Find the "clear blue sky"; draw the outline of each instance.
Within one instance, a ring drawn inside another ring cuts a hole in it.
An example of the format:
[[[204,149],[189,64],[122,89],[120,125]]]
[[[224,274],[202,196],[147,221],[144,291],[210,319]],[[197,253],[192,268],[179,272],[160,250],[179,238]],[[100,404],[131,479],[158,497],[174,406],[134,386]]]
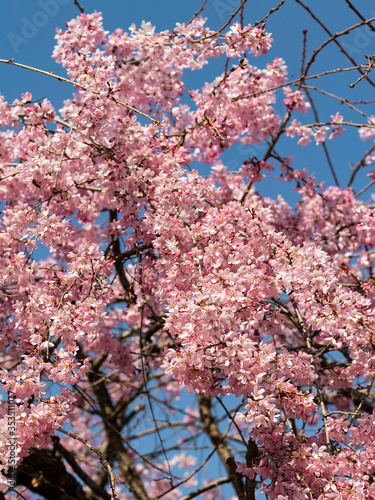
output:
[[[65,73],[51,58],[56,27],[64,28],[64,23],[80,13],[72,0],[13,0],[2,5],[2,15],[0,21],[0,58],[12,58],[16,61],[63,74]],[[172,29],[176,22],[187,22],[201,5],[201,0],[180,1],[176,0],[143,0],[138,2],[127,0],[81,0],[86,12],[97,10],[103,12],[105,29],[111,31],[118,27],[126,29],[134,22],[138,25],[144,20],[153,22],[157,30]],[[295,1],[287,0],[282,8],[267,20],[267,30],[271,32],[275,41],[271,52],[265,57],[253,59],[252,63],[261,67],[276,56],[284,58],[289,68],[290,78],[298,77],[301,63],[302,29],[308,29],[308,54],[328,37]],[[71,95],[72,87],[47,77],[4,65],[0,65],[0,91],[8,101],[18,97],[22,92],[31,91],[34,98],[48,97],[58,110],[64,99]],[[349,161],[356,163],[370,144],[359,143],[357,133],[354,131],[328,144],[338,175],[347,181],[349,174]],[[356,15],[346,7],[344,0],[314,1],[306,0],[308,4],[333,34],[359,21]],[[285,138],[279,152],[283,154],[291,154],[295,157],[298,168],[306,167],[329,185],[333,183],[321,147],[297,148],[294,141]],[[327,90],[354,99],[374,98],[373,88],[364,81],[353,90],[349,90],[348,86],[358,74],[346,73],[340,76],[330,77],[315,82]],[[363,54],[374,54],[375,40],[374,33],[362,26],[358,32],[342,38],[346,49],[358,62],[365,62]],[[204,13],[211,28],[220,28],[239,4],[239,0],[208,0]],[[243,160],[252,156],[260,158],[266,147],[262,144],[255,147],[236,146],[224,154],[223,160],[233,169],[237,169]],[[314,73],[343,66],[352,66],[333,46],[320,54],[313,69]],[[263,0],[262,2],[249,1],[246,7],[245,23],[261,20],[267,12],[277,4],[278,0]],[[329,120],[330,113],[340,110],[346,119],[359,120],[359,116],[347,111],[347,107],[320,97],[316,103],[321,107],[321,121]],[[215,62],[201,74],[186,75],[185,81],[187,85],[200,87],[204,82],[216,76],[215,72],[222,71],[222,62]],[[375,5],[373,0],[357,0],[355,3],[365,17],[375,17]],[[277,190],[283,187],[270,181],[260,185],[261,191],[273,197],[277,195]],[[313,116],[302,116],[303,123],[312,123]],[[284,115],[282,98],[275,107]],[[375,114],[375,107],[367,113]]]

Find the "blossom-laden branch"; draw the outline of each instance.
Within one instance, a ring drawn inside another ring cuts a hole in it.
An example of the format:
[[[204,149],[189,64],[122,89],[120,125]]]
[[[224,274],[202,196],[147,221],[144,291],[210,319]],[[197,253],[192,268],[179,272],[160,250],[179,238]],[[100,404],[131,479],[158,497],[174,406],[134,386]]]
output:
[[[83,90],[88,90],[88,88],[78,83],[64,77],[56,75],[52,72],[45,71],[40,69],[23,64],[17,63],[12,59],[6,60],[0,58],[0,63],[8,64],[14,66],[40,73],[52,78],[59,80],[59,81],[71,84]],[[121,101],[117,99],[108,92],[107,97],[115,102],[120,105],[124,106],[130,110],[145,117],[150,120],[154,123],[160,125],[159,121],[154,119],[150,116],[138,110],[132,106],[128,103]],[[100,95],[100,92],[97,90],[91,90],[95,94]]]

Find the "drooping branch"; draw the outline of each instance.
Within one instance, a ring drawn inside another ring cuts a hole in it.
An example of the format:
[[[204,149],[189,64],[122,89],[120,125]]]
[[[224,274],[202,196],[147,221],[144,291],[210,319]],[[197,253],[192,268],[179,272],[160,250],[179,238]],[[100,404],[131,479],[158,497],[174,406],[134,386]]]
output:
[[[50,72],[33,67],[27,65],[14,62],[13,59],[0,59],[0,63],[8,64],[42,74],[58,80],[62,82],[68,83],[83,90],[88,90],[88,88],[80,84],[62,76],[56,75],[52,72]],[[109,94],[106,96],[111,100],[122,106],[124,106],[135,113],[141,115],[148,119],[153,123],[159,126],[161,125],[159,121],[146,114],[132,106],[130,104],[120,100]],[[100,94],[100,92],[96,90],[90,90],[95,94]]]
[[[121,471],[125,478],[128,487],[134,494],[137,500],[150,500],[142,481],[136,469],[133,458],[125,447],[121,438],[121,432],[124,419],[117,413],[106,385],[106,381],[99,369],[95,369],[95,363],[92,364],[93,369],[89,371],[88,378],[100,409],[100,415],[102,419],[106,436],[107,444],[106,448],[110,451],[112,459],[117,461]],[[80,360],[88,357],[81,348],[77,356]]]
[[[116,272],[120,282],[124,290],[126,299],[130,303],[135,303],[136,301],[133,284],[130,283],[125,273],[123,262],[123,257],[121,251],[119,237],[111,235],[111,243],[107,251],[108,254],[111,255],[114,260]],[[110,223],[117,220],[117,210],[110,210]]]
[[[231,478],[231,480],[239,500],[246,500],[244,483],[241,474],[237,473],[234,459],[228,447],[225,442],[211,411],[211,398],[204,395],[199,395],[198,397],[200,416],[205,430],[213,445],[217,448],[218,454],[223,464]]]
[[[111,500],[112,496],[103,489],[99,484],[95,483],[89,475],[83,470],[75,459],[73,454],[62,445],[57,437],[54,437],[53,439],[55,443],[55,448],[68,463],[72,469],[83,482],[97,495],[104,500]]]

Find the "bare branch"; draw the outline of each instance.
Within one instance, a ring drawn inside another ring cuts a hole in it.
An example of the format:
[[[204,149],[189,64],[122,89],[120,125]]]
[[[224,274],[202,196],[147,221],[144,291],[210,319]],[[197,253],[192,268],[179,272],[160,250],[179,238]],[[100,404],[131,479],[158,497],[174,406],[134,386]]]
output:
[[[186,23],[186,26],[189,26],[198,16],[204,9],[205,6],[207,2],[207,0],[204,0],[204,1],[200,9],[196,12],[195,13],[193,17]]]
[[[84,13],[84,8],[79,4],[78,0],[73,0],[73,3],[77,6],[81,13]]]
[[[195,497],[220,485],[223,484],[231,482],[231,478],[229,477],[223,477],[211,482],[204,485],[198,488],[193,492],[181,498],[180,500],[190,500]]]
[[[345,0],[350,9],[354,11],[359,18],[363,21],[364,21],[367,19],[362,15],[360,13],[353,5],[350,1],[351,0]],[[370,24],[369,23],[369,28],[373,31],[375,31],[375,28]]]
[[[220,29],[215,32],[211,34],[201,38],[193,41],[193,43],[199,43],[208,39],[215,37],[219,34],[228,26],[229,26],[232,21],[237,14],[240,11],[247,1],[248,0],[242,0],[241,4],[239,6],[234,13],[232,13],[229,19]]]

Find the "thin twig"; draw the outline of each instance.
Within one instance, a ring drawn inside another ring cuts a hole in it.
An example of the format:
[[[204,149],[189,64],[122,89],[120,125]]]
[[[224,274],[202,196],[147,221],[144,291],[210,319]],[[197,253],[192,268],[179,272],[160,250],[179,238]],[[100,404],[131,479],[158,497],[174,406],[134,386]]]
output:
[[[165,460],[168,468],[169,482],[172,487],[173,485],[173,476],[169,460],[166,452],[161,434],[157,423],[153,406],[151,399],[149,390],[147,384],[145,361],[143,353],[143,342],[142,335],[144,316],[144,306],[148,304],[145,296],[143,284],[142,273],[142,257],[138,250],[137,255],[138,265],[139,279],[139,283],[141,288],[141,292],[143,303],[141,310],[141,315],[139,333],[139,338],[140,356],[142,373],[144,390],[148,402],[156,432],[158,437]]]
[[[55,448],[59,451],[74,471],[79,477],[92,491],[98,495],[104,500],[110,500],[111,496],[85,472],[77,462],[73,454],[61,444],[59,439],[57,436],[53,436],[52,439],[54,443]]]
[[[364,16],[359,13],[359,12],[352,4],[349,0],[345,0],[350,9],[354,11],[359,18],[363,21],[367,20],[366,19]],[[373,31],[375,31],[375,28],[370,24],[369,23],[369,28]]]
[[[236,102],[236,101],[248,98],[256,97],[263,94],[276,90],[286,87],[286,86],[299,84],[301,78],[297,78],[267,89],[250,94],[246,94],[242,95],[232,98],[232,102]],[[344,72],[356,70],[359,68],[366,68],[368,65],[362,65],[358,66],[344,68],[338,68],[333,70],[329,70],[324,72],[309,76],[305,76],[304,81],[313,79],[317,79],[323,76]]]
[[[375,129],[375,124],[368,124],[354,123],[350,121],[344,121],[340,122],[340,125],[344,125],[353,127],[358,128],[364,128]],[[302,126],[306,128],[311,128],[327,126],[337,126],[337,123],[332,121],[328,121],[326,122],[321,122],[306,124]]]
[[[290,111],[287,111],[277,133],[273,138],[263,158],[263,161],[266,162],[271,155],[274,148],[277,142],[283,133],[286,125],[290,119],[291,113]],[[243,204],[253,184],[251,180],[250,180],[245,189],[240,200],[240,203]]]
[[[18,63],[13,62],[13,59],[6,60],[4,59],[0,59],[0,63],[3,63],[40,73],[56,79],[62,82],[68,83],[77,87],[85,91],[90,90],[95,94],[100,95],[100,91],[94,90],[87,87],[64,77],[57,75],[52,72],[50,72],[26,65]],[[111,100],[117,104],[124,106],[128,109],[139,115],[143,116],[148,119],[154,124],[161,126],[160,122],[149,115],[146,114],[127,103],[119,100],[108,93],[107,98]]]
[[[326,144],[324,140],[321,144],[325,154],[327,162],[329,167],[335,183],[337,187],[340,187],[339,181],[337,176],[332,162],[329,153],[329,152]],[[306,88],[305,87],[305,91],[311,106],[314,116],[316,122],[318,123],[319,121],[318,113],[313,100],[308,89]]]
[[[231,22],[237,14],[240,11],[247,1],[248,0],[242,0],[241,4],[240,5],[236,10],[234,13],[232,13],[228,21],[218,30],[216,32],[201,38],[193,41],[192,43],[199,43],[208,39],[215,37],[223,31]]]
[[[229,431],[232,424],[231,421],[222,435],[219,443],[217,443],[213,449],[206,458],[200,465],[197,469],[193,471],[190,475],[183,479],[180,483],[176,484],[173,486],[168,490],[162,494],[154,498],[153,500],[157,500],[161,499],[164,495],[177,488],[188,481],[198,473],[209,461],[212,457],[217,451],[218,448],[223,441],[226,437]]]
[[[204,0],[204,1],[200,9],[196,12],[195,13],[193,17],[186,23],[186,27],[190,25],[204,9],[205,5],[207,2],[207,0]]]
[[[337,40],[338,37],[346,34],[365,23],[370,24],[375,18],[369,20],[365,20],[362,24],[358,24],[349,28],[343,32],[333,35],[320,20],[311,10],[311,9],[304,4],[301,0],[295,0],[298,4],[302,6],[310,15],[324,30],[331,38],[328,40],[313,53],[312,59],[314,59],[319,51],[326,45],[332,41],[336,44],[341,52],[355,65],[357,69],[362,75],[361,66],[356,64],[355,60],[349,55]],[[375,83],[368,79],[368,82],[375,88]],[[307,64],[309,67],[307,69],[311,66],[312,62]],[[305,74],[308,72],[306,70]]]
[[[230,477],[223,477],[216,480],[202,486],[198,488],[194,491],[187,495],[181,498],[180,500],[190,500],[201,494],[222,484],[228,483],[232,481]]]
[[[267,19],[270,16],[275,12],[279,10],[281,6],[285,3],[285,0],[281,0],[279,4],[275,7],[270,10],[267,15],[263,17],[260,21],[256,21],[252,27],[249,29],[252,29],[257,26],[263,24]]]
[[[366,152],[363,156],[363,158],[358,162],[356,166],[353,170],[350,178],[347,184],[347,188],[351,186],[354,181],[355,177],[357,173],[360,169],[361,167],[365,166],[365,162],[367,157],[375,150],[375,144],[373,144]]]
[[[374,67],[375,57],[375,56],[371,55],[369,56],[365,55],[365,56],[367,59],[367,66],[365,70],[365,73],[358,78],[354,83],[350,84],[349,85],[350,88],[354,88],[358,83],[364,79],[367,79],[368,81],[368,74],[372,71],[370,70]]]
[[[79,4],[78,0],[73,0],[73,3],[77,6],[81,13],[84,13],[84,8]]]
[[[244,445],[247,446],[247,444],[239,427],[235,421],[233,416],[230,413],[222,401],[217,395],[216,398],[216,399],[222,407],[231,421],[236,428]],[[238,409],[237,410],[236,408],[235,413],[237,413]]]
[[[361,195],[368,189],[375,184],[375,179],[373,180],[369,183],[361,190],[359,192],[355,193],[357,198],[358,197]]]
[[[346,105],[351,109],[355,111],[365,118],[368,121],[370,121],[370,117],[365,113],[361,110],[355,106],[353,102],[348,100],[348,99],[343,98],[314,86],[311,86],[303,84],[301,87],[303,89],[310,89],[337,100],[340,101],[340,104],[344,104]],[[358,103],[361,104],[365,104],[363,103]]]
[[[365,401],[369,395],[370,393],[375,380],[375,374],[368,385],[367,389],[361,401],[353,415],[349,425],[351,427],[354,421],[362,407]]]
[[[115,500],[117,496],[115,490],[115,480],[113,472],[111,467],[108,462],[100,451],[89,443],[88,441],[75,435],[72,433],[64,430],[61,427],[58,431],[82,443],[83,444],[98,456],[103,468],[107,471],[109,478],[111,489],[112,491],[111,500]]]
[[[303,32],[303,46],[302,51],[301,70],[301,76],[304,72],[304,68],[306,55],[307,37],[307,29],[304,29]]]

